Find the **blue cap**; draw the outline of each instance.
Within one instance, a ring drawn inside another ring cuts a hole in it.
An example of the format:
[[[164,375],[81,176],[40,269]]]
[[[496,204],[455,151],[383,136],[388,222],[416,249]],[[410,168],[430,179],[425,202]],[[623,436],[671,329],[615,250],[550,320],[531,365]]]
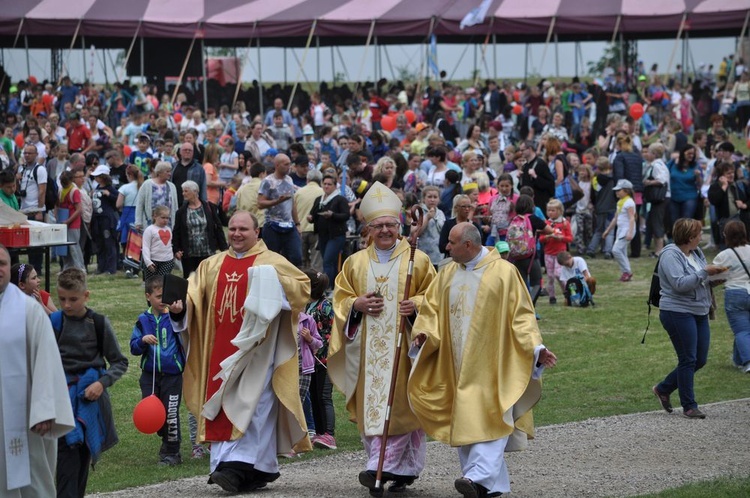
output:
[[[279,153],[277,149],[273,148],[269,148],[264,155],[265,156],[275,157],[278,153]]]

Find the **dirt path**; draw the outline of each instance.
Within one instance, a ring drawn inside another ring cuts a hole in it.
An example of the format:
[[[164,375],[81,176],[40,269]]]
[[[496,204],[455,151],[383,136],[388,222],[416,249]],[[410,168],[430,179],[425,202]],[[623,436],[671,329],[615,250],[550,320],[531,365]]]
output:
[[[661,411],[610,417],[538,428],[536,437],[525,452],[506,454],[511,476],[513,497],[580,497],[629,496],[658,491],[692,482],[726,476],[748,476],[748,442],[750,438],[750,398],[700,406],[707,414],[706,420],[688,420],[676,412],[670,415]],[[283,465],[281,478],[261,491],[249,494],[265,498],[286,497],[313,498],[336,497],[369,497],[367,490],[357,483],[357,474],[365,466],[363,452],[343,452],[320,459]],[[454,498],[460,495],[453,488],[453,480],[460,475],[455,450],[438,443],[429,443],[426,470],[404,497]],[[206,485],[206,475],[182,480],[92,496],[114,498],[179,496],[185,498],[229,495],[217,487]]]

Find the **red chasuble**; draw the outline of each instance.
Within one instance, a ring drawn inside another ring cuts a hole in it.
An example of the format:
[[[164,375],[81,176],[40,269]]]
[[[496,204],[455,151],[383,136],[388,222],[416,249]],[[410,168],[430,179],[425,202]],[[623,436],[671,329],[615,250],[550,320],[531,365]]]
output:
[[[253,266],[257,254],[240,260],[228,255],[224,259],[218,276],[217,289],[214,307],[214,319],[216,326],[213,346],[211,354],[207,384],[206,401],[212,397],[218,390],[222,381],[213,379],[221,370],[220,363],[238,350],[230,341],[235,338],[241,327],[243,319],[243,306],[248,290],[248,269]],[[230,441],[232,433],[233,425],[222,409],[214,420],[205,420],[205,429],[206,441]],[[238,428],[243,431],[247,428]]]

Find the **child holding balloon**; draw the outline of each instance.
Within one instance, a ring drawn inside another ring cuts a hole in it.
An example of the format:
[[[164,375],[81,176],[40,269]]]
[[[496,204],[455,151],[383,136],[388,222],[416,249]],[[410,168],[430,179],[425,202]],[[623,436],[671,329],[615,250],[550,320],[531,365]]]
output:
[[[182,463],[180,452],[181,436],[179,413],[182,389],[182,376],[185,363],[185,353],[179,334],[174,331],[166,307],[162,302],[163,284],[163,276],[157,275],[147,279],[145,283],[145,295],[151,306],[137,318],[130,341],[130,347],[132,355],[140,355],[142,372],[139,382],[144,400],[152,394],[160,399],[166,412],[166,420],[157,433],[162,437],[162,443],[159,454],[159,465],[174,466]],[[143,428],[138,426],[139,421],[134,418],[139,431],[148,432]]]

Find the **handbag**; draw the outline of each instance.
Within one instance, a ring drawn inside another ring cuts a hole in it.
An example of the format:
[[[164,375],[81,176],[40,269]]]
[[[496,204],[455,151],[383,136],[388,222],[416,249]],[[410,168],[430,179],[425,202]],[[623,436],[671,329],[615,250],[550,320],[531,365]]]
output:
[[[566,207],[573,204],[582,198],[584,195],[583,191],[575,180],[569,174],[560,184],[555,187],[555,197],[563,203]]]
[[[644,187],[643,196],[644,201],[649,203],[656,204],[660,203],[665,201],[668,188],[666,184],[660,185],[650,185]],[[653,166],[652,166],[647,177],[648,180],[654,180],[652,173],[653,171]]]

